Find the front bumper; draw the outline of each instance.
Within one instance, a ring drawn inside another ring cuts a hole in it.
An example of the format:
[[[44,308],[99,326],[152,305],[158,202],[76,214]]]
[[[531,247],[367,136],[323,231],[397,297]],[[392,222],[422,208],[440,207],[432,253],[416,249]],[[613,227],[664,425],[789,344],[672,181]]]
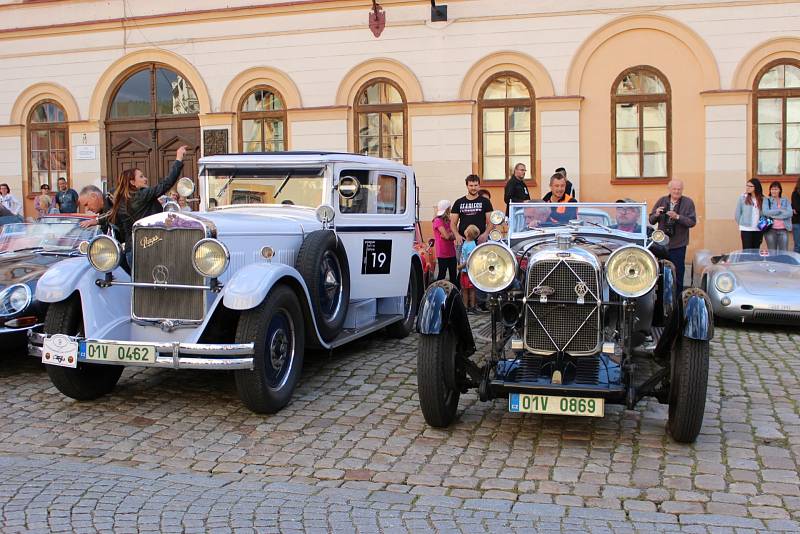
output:
[[[37,329],[41,327],[43,323],[38,323],[33,325],[24,327],[17,328],[5,327],[0,327],[0,336],[6,335],[17,334],[23,334],[29,331]]]
[[[87,360],[83,355],[78,355],[78,362],[87,364],[114,365],[179,369],[237,370],[250,370],[254,368],[253,358],[254,352],[254,343],[238,344],[211,344],[168,342],[136,342],[109,340],[89,339],[76,337],[70,337],[73,341],[87,343],[96,343],[119,346],[141,346],[145,345],[156,349],[155,362]],[[30,332],[29,337],[28,354],[41,360],[45,334]]]

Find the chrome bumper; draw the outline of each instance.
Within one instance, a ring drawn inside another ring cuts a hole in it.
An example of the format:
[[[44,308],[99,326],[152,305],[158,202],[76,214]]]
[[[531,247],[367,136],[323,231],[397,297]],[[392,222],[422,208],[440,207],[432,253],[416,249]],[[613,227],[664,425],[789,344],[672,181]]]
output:
[[[90,364],[167,368],[176,369],[244,370],[252,370],[253,366],[254,343],[238,344],[208,344],[169,342],[137,342],[110,340],[90,339],[72,337],[73,341],[123,346],[140,346],[144,345],[154,347],[156,352],[156,361],[152,363],[131,361],[117,362],[94,360],[88,360],[84,357],[78,356],[78,362]],[[30,332],[29,337],[28,354],[41,360],[43,346],[45,334]]]
[[[4,334],[20,333],[24,333],[41,327],[44,323],[36,323],[36,324],[29,326],[17,328],[5,327],[0,327],[0,337]]]

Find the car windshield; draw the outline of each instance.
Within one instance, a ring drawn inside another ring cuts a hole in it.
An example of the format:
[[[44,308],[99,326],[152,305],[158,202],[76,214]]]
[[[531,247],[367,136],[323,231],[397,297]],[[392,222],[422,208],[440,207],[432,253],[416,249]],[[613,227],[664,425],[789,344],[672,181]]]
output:
[[[646,205],[642,203],[560,203],[528,202],[526,203],[512,203],[510,207],[509,224],[509,236],[514,238],[567,230],[574,232],[617,234],[618,233],[629,234],[633,237],[642,238],[646,237]]]
[[[76,219],[43,221],[35,223],[16,223],[4,225],[0,233],[0,252],[10,252],[26,250],[40,250],[58,252],[70,252],[77,249],[81,242],[90,240],[97,234],[97,227],[85,228],[80,227],[80,220]]]
[[[745,250],[739,250],[712,258],[713,263],[730,265],[757,262],[769,262],[790,265],[800,265],[800,254],[789,251],[747,249]]]
[[[206,194],[207,209],[214,209],[219,207],[243,204],[295,205],[315,208],[323,203],[324,167],[317,166],[313,168],[283,167],[241,167],[207,168],[202,171],[206,181]]]

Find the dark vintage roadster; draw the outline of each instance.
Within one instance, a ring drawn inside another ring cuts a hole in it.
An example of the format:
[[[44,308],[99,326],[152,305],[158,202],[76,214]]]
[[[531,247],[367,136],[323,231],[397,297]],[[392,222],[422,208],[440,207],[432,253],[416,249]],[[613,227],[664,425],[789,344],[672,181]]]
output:
[[[429,425],[446,428],[456,418],[460,394],[476,387],[481,401],[507,397],[510,412],[603,417],[606,404],[622,404],[632,409],[642,397],[651,396],[669,406],[667,430],[677,442],[693,442],[701,431],[706,397],[710,344],[713,334],[713,310],[704,291],[691,287],[678,295],[674,265],[666,258],[667,237],[659,230],[647,236],[646,204],[560,204],[528,203],[511,205],[508,220],[500,211],[492,214],[493,223],[509,227],[506,235],[498,235],[472,252],[467,265],[469,278],[477,288],[487,292],[490,311],[489,353],[476,355],[475,338],[458,290],[447,281],[436,282],[426,290],[419,314],[418,391],[422,412]],[[580,216],[582,210],[608,213],[601,223]]]

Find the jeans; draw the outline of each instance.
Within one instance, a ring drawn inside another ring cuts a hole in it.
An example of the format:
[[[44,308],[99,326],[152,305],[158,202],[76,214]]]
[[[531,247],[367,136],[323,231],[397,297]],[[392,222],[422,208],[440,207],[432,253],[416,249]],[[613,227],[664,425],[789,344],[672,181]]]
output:
[[[776,229],[770,229],[764,235],[769,250],[784,251],[788,250],[788,241],[789,243],[788,231],[784,229],[774,230]]]
[[[794,242],[794,246],[793,251],[800,254],[800,221],[799,223],[794,224],[792,229]]]
[[[762,241],[763,233],[759,231],[740,231],[742,244],[742,249],[759,249]]]
[[[445,279],[445,275],[447,274],[450,282],[460,288],[460,286],[457,274],[457,262],[455,257],[448,258],[437,258],[438,268],[438,272],[437,281]]]
[[[676,266],[677,287],[679,296],[683,290],[685,273],[685,261],[687,246],[669,249],[668,254],[668,258]]]

